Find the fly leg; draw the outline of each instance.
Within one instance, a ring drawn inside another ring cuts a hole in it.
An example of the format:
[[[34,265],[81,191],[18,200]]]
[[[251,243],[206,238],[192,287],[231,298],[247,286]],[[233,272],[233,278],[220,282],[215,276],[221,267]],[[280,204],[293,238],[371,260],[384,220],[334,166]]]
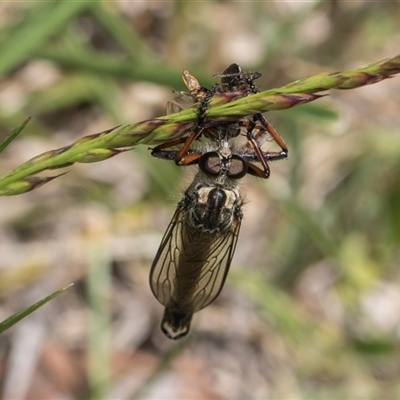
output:
[[[179,158],[179,154],[180,150],[172,150],[168,148],[170,148],[183,143],[186,143],[189,138],[185,137],[183,138],[179,138],[159,145],[152,149],[151,156],[164,160],[175,161]],[[180,159],[183,161],[178,165],[185,166],[190,165],[197,164],[199,159],[203,153],[201,152],[193,152],[187,151],[185,157]]]
[[[174,160],[177,165],[184,166],[197,163],[202,154],[201,152],[190,152],[190,148],[194,141],[200,137],[203,131],[206,118],[206,112],[210,101],[215,92],[215,89],[208,90],[200,85],[196,78],[189,74],[188,70],[184,70],[182,73],[183,80],[194,100],[199,102],[197,120],[194,128],[187,137],[172,140],[155,147],[152,151],[152,155],[159,158],[169,160]],[[180,144],[184,144],[178,151],[170,150],[164,150]]]
[[[283,140],[267,120],[260,114],[255,114],[252,120],[246,119],[242,121],[242,126],[247,127],[246,136],[249,145],[252,149],[252,153],[243,154],[242,156],[248,164],[248,172],[253,175],[263,178],[268,178],[270,175],[270,170],[268,162],[287,158],[288,153],[288,149]],[[261,146],[265,140],[268,133],[282,150],[280,151],[268,151],[266,152],[261,149]],[[254,162],[255,161],[261,163],[262,168],[260,168],[251,163],[250,161]],[[256,134],[253,133],[257,130]]]

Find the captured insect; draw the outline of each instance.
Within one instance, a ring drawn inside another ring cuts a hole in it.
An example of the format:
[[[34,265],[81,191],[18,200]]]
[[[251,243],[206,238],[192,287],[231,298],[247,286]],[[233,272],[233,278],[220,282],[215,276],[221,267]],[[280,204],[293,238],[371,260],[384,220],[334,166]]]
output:
[[[216,151],[211,151],[201,155],[198,160],[199,170],[190,186],[185,192],[165,233],[151,268],[150,277],[150,284],[153,294],[165,308],[160,330],[170,339],[179,339],[189,332],[193,313],[203,309],[216,299],[222,289],[234,254],[243,215],[242,210],[243,196],[236,182],[247,173],[247,165],[243,158],[236,154],[232,154],[229,141],[224,138]]]
[[[171,101],[167,107],[167,112],[175,112],[193,105],[198,101],[198,117],[194,129],[190,132],[189,136],[170,141],[153,148],[152,155],[161,159],[174,160],[176,164],[183,166],[197,164],[203,152],[191,149],[192,143],[202,135],[215,142],[220,136],[221,128],[227,133],[228,139],[233,139],[241,134],[244,128],[247,144],[241,148],[242,158],[248,163],[248,173],[263,178],[269,178],[270,172],[268,162],[287,158],[288,152],[287,146],[279,135],[267,120],[260,114],[256,114],[249,118],[243,118],[233,122],[222,122],[212,127],[205,128],[206,112],[210,100],[215,93],[225,93],[235,91],[243,91],[243,96],[259,92],[253,81],[262,75],[258,72],[243,72],[238,64],[233,63],[221,74],[214,75],[221,78],[221,84],[215,84],[211,90],[205,88],[200,85],[196,78],[189,74],[187,70],[183,71],[182,76],[185,84],[189,90],[190,94],[184,93]],[[264,151],[260,148],[270,135],[282,151]],[[177,151],[169,149],[180,144],[184,145]],[[253,164],[253,162],[261,162],[261,168]]]
[[[236,63],[233,63],[225,69],[223,73],[213,75],[213,77],[221,77],[221,83],[216,85],[216,91],[228,92],[241,91],[247,90],[254,94],[259,92],[254,83],[254,81],[263,75],[259,72],[243,72],[240,66]]]

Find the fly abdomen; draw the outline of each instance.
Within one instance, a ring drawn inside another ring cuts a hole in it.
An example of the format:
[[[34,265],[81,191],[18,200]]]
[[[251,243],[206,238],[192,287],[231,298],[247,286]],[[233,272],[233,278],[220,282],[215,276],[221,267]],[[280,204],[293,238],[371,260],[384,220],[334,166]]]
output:
[[[161,329],[164,334],[170,339],[175,340],[180,338],[186,335],[189,331],[192,318],[192,313],[187,313],[180,309],[179,304],[175,304],[167,307],[166,306],[163,318],[161,324]]]

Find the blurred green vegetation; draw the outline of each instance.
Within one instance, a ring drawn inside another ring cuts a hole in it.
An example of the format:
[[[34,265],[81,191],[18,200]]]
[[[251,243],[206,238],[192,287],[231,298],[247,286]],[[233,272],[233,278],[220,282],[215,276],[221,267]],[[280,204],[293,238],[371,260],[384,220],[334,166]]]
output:
[[[244,185],[248,200],[237,254],[221,299],[209,307],[226,314],[231,304],[247,311],[257,321],[259,328],[244,335],[229,329],[205,329],[209,309],[202,311],[184,348],[207,372],[224,370],[216,361],[200,354],[249,343],[249,348],[257,348],[257,356],[245,352],[233,362],[247,366],[256,358],[261,373],[260,392],[250,384],[237,397],[222,393],[210,384],[208,398],[378,399],[399,397],[400,255],[400,146],[398,124],[400,82],[398,77],[358,90],[338,93],[309,105],[267,115],[289,147],[289,161],[271,164],[272,176],[267,182],[246,178]],[[68,1],[40,3],[0,3],[0,139],[29,116],[33,118],[20,136],[8,147],[0,164],[3,173],[39,153],[68,144],[82,136],[125,123],[135,122],[164,114],[165,102],[174,96],[172,90],[184,90],[179,71],[186,67],[205,86],[210,86],[213,74],[221,71],[232,62],[238,62],[246,70],[261,71],[260,88],[271,88],[319,72],[349,69],[398,54],[400,2],[350,2],[333,0],[309,2],[177,2],[159,3]],[[43,251],[51,253],[51,240],[58,237],[67,242],[77,236],[88,240],[88,251],[82,262],[72,252],[62,257],[71,268],[61,272],[54,264],[42,269],[28,280],[25,271],[43,260],[15,261],[16,272],[0,294],[2,307],[8,311],[25,306],[74,280],[77,296],[60,306],[60,315],[80,300],[82,308],[91,306],[89,343],[76,345],[79,351],[89,351],[89,369],[83,372],[88,380],[62,390],[76,397],[106,398],[126,370],[136,378],[142,374],[134,362],[142,351],[159,356],[159,366],[131,392],[150,393],[162,373],[177,373],[184,351],[156,335],[159,314],[133,350],[126,346],[133,362],[123,372],[113,364],[118,355],[110,340],[118,316],[126,311],[134,319],[139,313],[117,294],[151,292],[140,276],[148,274],[152,257],[141,255],[133,262],[119,260],[95,246],[103,246],[103,217],[109,230],[108,235],[162,233],[190,174],[170,163],[152,160],[146,148],[139,148],[115,161],[71,168],[69,174],[18,200],[1,198],[0,238],[14,246],[13,254],[21,255],[26,244],[41,241]],[[2,340],[1,364],[10,367],[8,340],[13,343],[11,338]],[[72,219],[82,223],[94,207],[94,220],[74,232]],[[0,263],[0,280],[10,276],[5,252]],[[31,296],[31,281],[44,282],[39,296]],[[1,378],[5,394],[8,379],[5,371]],[[245,300],[237,306],[235,295]],[[233,363],[226,349],[227,365]],[[113,289],[117,293],[108,308]],[[55,224],[64,217],[64,226]]]

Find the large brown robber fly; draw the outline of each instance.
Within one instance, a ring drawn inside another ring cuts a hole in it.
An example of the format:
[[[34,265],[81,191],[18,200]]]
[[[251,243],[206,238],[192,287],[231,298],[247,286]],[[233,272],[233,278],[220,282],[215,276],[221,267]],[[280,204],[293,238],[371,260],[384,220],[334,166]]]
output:
[[[288,151],[286,145],[269,123],[260,113],[234,121],[213,123],[206,126],[206,113],[209,102],[216,93],[242,92],[243,96],[258,92],[252,80],[259,78],[260,73],[244,73],[237,64],[232,64],[219,76],[222,80],[210,90],[200,86],[197,80],[184,69],[183,79],[190,93],[182,93],[168,104],[167,113],[176,112],[188,107],[197,106],[198,118],[188,136],[161,144],[152,150],[152,155],[161,159],[172,160],[178,165],[199,165],[199,171],[180,202],[163,238],[151,268],[150,283],[153,294],[166,307],[160,328],[169,339],[178,339],[189,333],[192,314],[204,308],[216,299],[222,289],[233,257],[243,215],[242,211],[243,197],[237,184],[238,180],[248,173],[263,178],[268,178],[270,173],[267,162],[286,158]],[[260,148],[270,135],[280,147],[282,151],[276,152],[264,151]],[[243,133],[247,140],[246,144],[233,150],[233,140]],[[193,147],[193,142],[203,136],[210,142],[205,146]],[[254,162],[262,163],[260,168]]]
[[[152,155],[159,158],[170,160],[174,160],[177,165],[188,165],[197,164],[200,158],[204,152],[195,150],[191,148],[194,141],[203,135],[212,141],[218,141],[221,128],[227,133],[228,139],[233,139],[241,134],[244,128],[247,144],[242,147],[240,152],[243,159],[248,163],[248,173],[263,178],[268,178],[270,174],[268,162],[287,158],[288,152],[287,146],[279,135],[261,113],[254,114],[251,118],[247,117],[231,122],[222,122],[212,127],[205,128],[207,106],[215,93],[242,92],[244,96],[259,92],[253,81],[262,75],[258,72],[243,72],[240,66],[234,62],[221,74],[214,75],[221,78],[221,82],[213,86],[211,90],[201,86],[197,80],[186,69],[182,73],[182,78],[190,93],[182,93],[167,104],[167,113],[176,112],[198,103],[198,118],[192,131],[187,136],[161,144],[153,149]],[[260,148],[269,136],[279,145],[282,151],[264,151]],[[171,148],[181,144],[182,146],[178,151],[170,150]],[[253,164],[253,162],[261,162],[261,168]]]
[[[247,173],[247,163],[238,154],[232,154],[229,141],[224,138],[220,141],[218,150],[202,154],[198,161],[199,171],[182,198],[162,240],[150,271],[150,283],[153,295],[166,307],[160,328],[169,339],[179,339],[189,332],[192,314],[204,308],[216,299],[224,284],[234,253],[239,233],[242,217],[243,198],[236,182]]]

